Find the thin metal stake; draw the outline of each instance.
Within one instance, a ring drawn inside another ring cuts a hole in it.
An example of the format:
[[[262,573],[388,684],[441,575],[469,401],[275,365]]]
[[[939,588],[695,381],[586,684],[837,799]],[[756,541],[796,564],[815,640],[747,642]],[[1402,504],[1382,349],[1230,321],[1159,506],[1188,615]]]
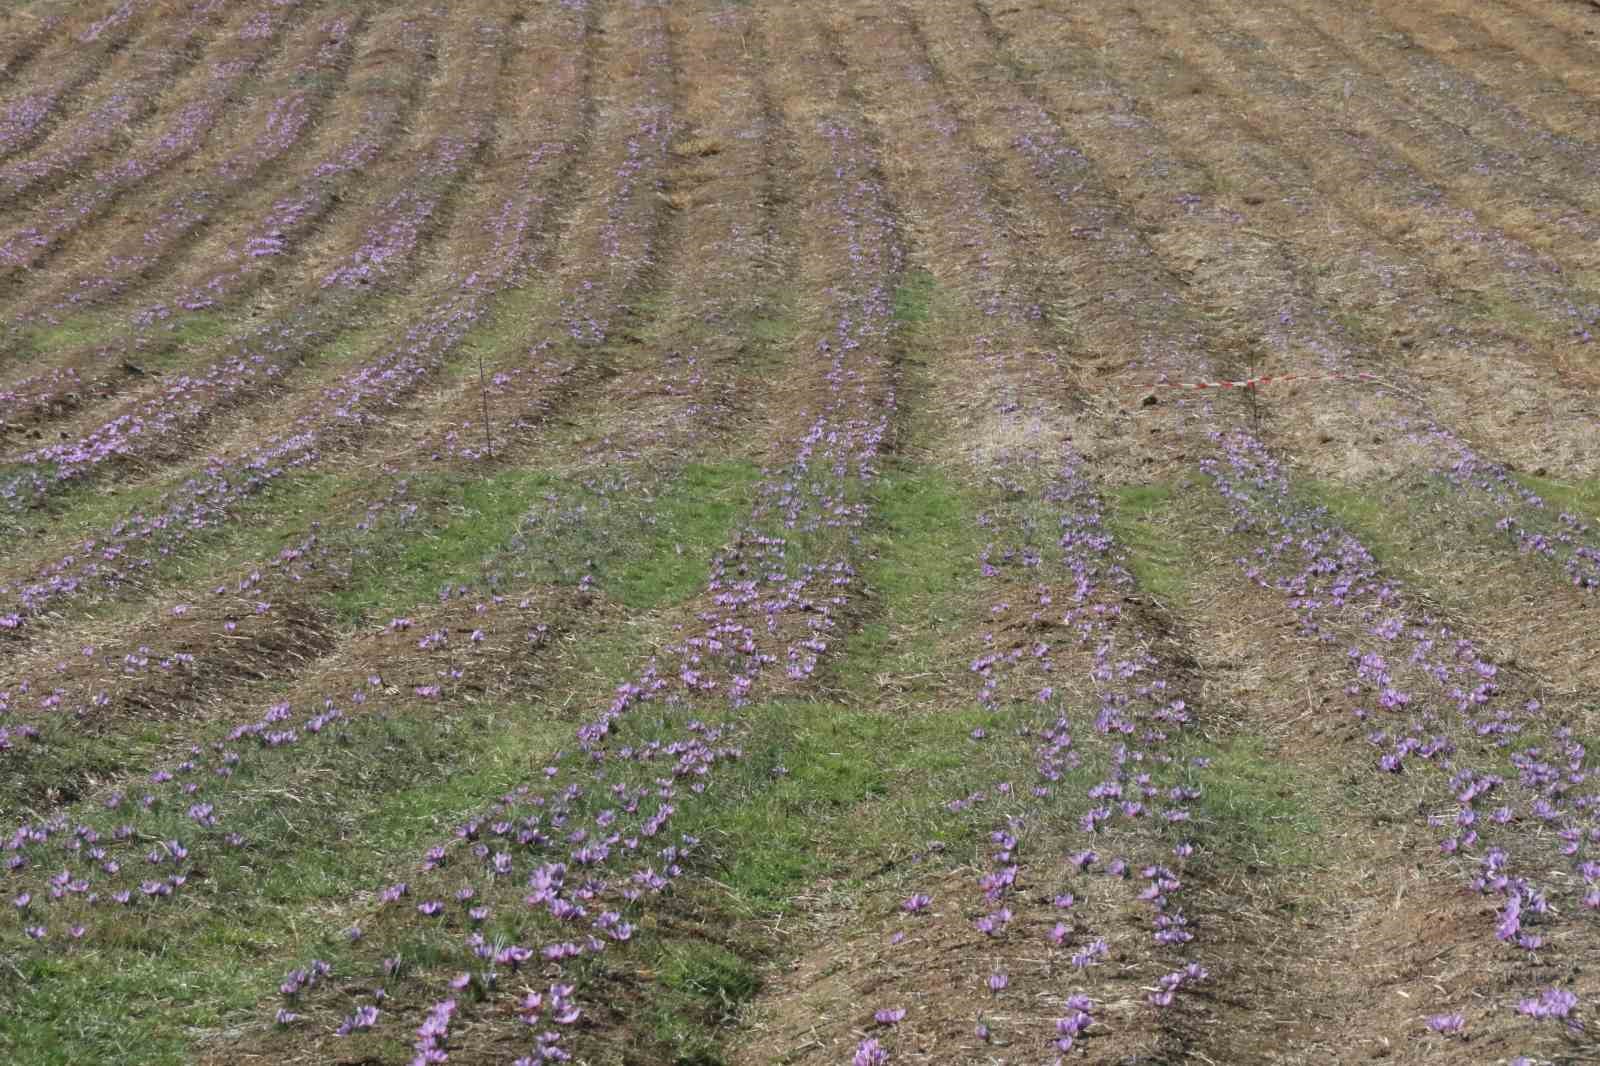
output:
[[[491,432],[482,354],[480,350],[478,354],[478,360],[480,375],[480,393],[483,409],[483,414],[487,453],[489,458],[493,457]]]

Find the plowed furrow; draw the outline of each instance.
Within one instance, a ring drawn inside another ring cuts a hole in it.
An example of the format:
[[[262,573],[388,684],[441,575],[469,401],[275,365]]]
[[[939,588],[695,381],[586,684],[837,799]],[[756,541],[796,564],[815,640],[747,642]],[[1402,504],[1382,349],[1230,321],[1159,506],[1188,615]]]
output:
[[[1390,63],[1410,73],[1405,88],[1421,92],[1432,110],[1442,115],[1456,113],[1473,120],[1459,123],[1467,133],[1486,120],[1497,136],[1515,145],[1529,163],[1549,172],[1574,173],[1592,167],[1597,153],[1593,130],[1600,103],[1572,94],[1544,65],[1530,63],[1467,17],[1452,13],[1448,5],[1392,5],[1379,9],[1360,4],[1333,9],[1297,3],[1292,5],[1297,15],[1321,29],[1370,70]],[[1588,181],[1568,187],[1569,194],[1588,195]],[[1385,33],[1364,32],[1358,25],[1385,27]]]
[[[448,253],[422,285],[428,301],[407,326],[402,342],[382,345],[354,367],[344,366],[327,384],[314,384],[300,395],[279,391],[270,374],[260,384],[280,401],[284,431],[263,443],[255,433],[222,439],[219,453],[237,458],[166,498],[168,506],[199,520],[198,529],[227,521],[229,506],[223,501],[242,499],[287,472],[316,465],[329,456],[353,449],[435,375],[488,310],[491,297],[525,270],[531,235],[508,225],[507,206],[496,194],[512,192],[509,208],[525,211],[553,194],[551,182],[565,172],[567,150],[561,142],[532,144],[517,142],[527,154],[519,161],[510,151],[493,172],[499,187],[478,188],[453,223],[454,235],[445,245]],[[121,544],[146,546],[167,522],[142,520],[115,535]],[[568,137],[578,134],[566,97],[553,97],[547,120],[565,124]],[[246,392],[245,383],[215,398],[223,406],[268,398]],[[188,439],[217,409],[199,408],[180,423]],[[104,576],[113,587],[127,575],[120,569]],[[266,477],[239,474],[246,470],[265,470]],[[59,564],[39,573],[59,574]],[[184,461],[182,452],[174,452],[174,461]],[[80,565],[69,559],[69,570]]]
[[[100,643],[95,660],[69,676],[48,677],[54,711],[78,706],[83,729],[115,735],[142,722],[190,718],[231,684],[277,682],[313,668],[334,649],[316,603],[359,567],[360,556],[383,550],[374,533],[362,533],[374,516],[363,504],[344,514],[321,516],[315,532],[298,531],[291,559],[260,560],[231,575],[202,579],[229,592],[222,600],[205,588],[144,591],[164,604],[112,644]],[[742,194],[673,226],[699,235],[709,252],[700,262],[715,275],[759,276],[762,245],[741,242],[749,212],[759,213],[758,198]],[[569,188],[574,176],[540,180],[534,168],[538,160],[569,154],[550,139],[563,133],[561,111],[535,105],[507,119],[500,152],[507,166],[532,160],[520,210],[556,207],[547,194],[527,199],[527,189]],[[639,486],[670,486],[677,460],[664,439],[655,438],[644,449],[619,447],[614,451],[548,446],[539,453],[542,464],[597,472],[613,461],[653,471]],[[657,357],[612,379],[620,391],[642,391],[674,369],[664,346],[727,307],[721,294],[671,286],[664,303],[677,309],[683,333],[652,345]],[[43,645],[9,663],[2,688],[43,685],[59,648],[84,645],[95,625],[82,632],[58,627]],[[717,390],[704,380],[681,383],[672,402],[681,410],[668,424],[707,424]],[[718,106],[691,108],[689,119],[702,136],[741,130],[756,117],[749,111],[731,111],[718,99]],[[636,107],[614,107],[595,132],[600,147],[591,162],[602,174],[615,163],[607,147],[613,140],[620,149]],[[535,258],[540,233],[525,217],[505,234],[513,239],[507,251]],[[96,665],[124,660],[168,664],[132,672],[100,696],[104,670]],[[363,463],[405,464],[405,448],[379,441],[379,448],[363,453]],[[634,55],[622,50],[603,73],[606,84],[621,89]],[[728,144],[729,155],[745,155],[759,174],[765,138],[752,146]],[[288,625],[250,615],[251,600],[270,602]],[[556,86],[536,50],[518,62],[542,71],[546,86]],[[67,722],[41,719],[47,745]],[[724,211],[731,211],[723,241],[709,224]],[[408,473],[399,475],[390,512],[404,499]],[[586,63],[572,63],[574,83],[589,83]],[[212,729],[226,709],[209,707],[205,719]],[[551,50],[570,62],[569,45],[551,42]],[[22,762],[17,761],[17,788],[24,787]],[[552,92],[550,102],[570,100],[569,94]],[[296,638],[275,646],[273,634]],[[416,472],[425,474],[430,463],[423,457]],[[530,245],[523,251],[515,239],[525,235]],[[171,669],[174,654],[183,661],[177,670]],[[404,535],[400,529],[385,529],[390,537]],[[426,510],[413,523],[432,517]]]
[[[141,370],[165,365],[178,369],[203,367],[219,345],[206,342],[209,316],[224,316],[224,330],[249,334],[248,319],[273,306],[316,298],[321,278],[290,267],[308,248],[323,256],[336,254],[337,227],[360,233],[372,226],[384,207],[361,195],[363,189],[399,188],[415,170],[417,146],[398,134],[432,98],[422,88],[434,71],[435,26],[392,15],[380,17],[353,63],[346,91],[332,102],[320,136],[277,184],[256,192],[234,217],[217,219],[205,239],[180,249],[149,286],[136,284],[119,292],[132,305],[103,340],[62,352],[49,370],[18,376],[0,398],[5,407],[0,437],[23,433],[33,436],[41,426],[84,415],[145,384]],[[241,310],[240,303],[254,294],[254,306]],[[26,349],[32,342],[24,335],[14,342]]]
[[[168,169],[195,159],[218,129],[225,127],[240,104],[247,82],[260,76],[272,77],[272,64],[284,58],[279,46],[288,26],[288,16],[269,7],[258,12],[247,9],[224,28],[224,42],[206,53],[208,60],[190,77],[180,78],[173,87],[170,117],[151,131],[149,139],[89,174],[83,183],[68,186],[17,213],[27,224],[0,237],[0,291],[14,293],[32,284],[46,265],[72,249],[72,239],[93,237],[93,227],[106,211],[161,177]]]
[[[619,372],[613,350],[624,328],[648,329],[648,315],[636,315],[635,305],[648,301],[671,248],[664,192],[671,140],[677,131],[672,45],[664,27],[647,18],[642,25],[629,23],[631,39],[622,68],[603,78],[622,102],[594,117],[591,154],[580,162],[558,141],[539,153],[569,163],[553,188],[586,190],[583,197],[543,206],[546,218],[562,214],[560,239],[501,284],[510,287],[536,277],[545,294],[541,307],[526,320],[515,322],[514,339],[471,365],[441,359],[434,369],[446,380],[388,411],[380,450],[397,449],[415,461],[477,460],[497,450],[493,429],[484,430],[483,410],[500,423],[499,458],[514,461],[527,454],[527,439],[571,399]]]
[[[121,413],[107,422],[97,413],[77,433],[65,432],[66,444],[32,450],[17,458],[28,474],[14,484],[41,499],[77,480],[102,473],[107,463],[182,461],[196,431],[210,424],[218,413],[271,396],[284,396],[292,374],[351,327],[350,317],[376,294],[397,297],[417,282],[417,275],[430,261],[453,265],[450,233],[459,231],[453,219],[462,188],[481,163],[491,134],[499,63],[473,66],[463,61],[481,47],[471,25],[459,27],[461,61],[445,98],[460,96],[454,112],[433,116],[434,126],[413,135],[417,149],[405,158],[415,169],[389,190],[364,234],[344,235],[328,251],[338,258],[314,264],[314,296],[222,346],[228,354],[199,373],[147,388],[144,395],[125,402]],[[451,319],[445,306],[422,312],[418,329],[456,331],[466,323]],[[445,287],[454,290],[461,275],[452,275]],[[473,237],[482,231],[467,225]],[[352,370],[336,365],[326,370]]]
[[[139,47],[112,47],[102,59],[104,87],[78,102],[74,119],[54,127],[50,138],[33,151],[0,166],[0,204],[31,217],[39,212],[36,201],[85,176],[85,171],[136,142],[146,123],[165,115],[171,89],[200,63],[212,42],[226,39],[226,27],[238,24],[227,13],[228,2],[243,8],[237,0],[195,0],[181,16],[150,20],[151,36],[139,38]],[[80,45],[119,40],[119,21],[101,31],[92,26],[74,38]],[[118,10],[149,9],[153,4],[122,4]]]
[[[1512,311],[1537,320],[1551,336],[1580,339],[1600,317],[1600,304],[1562,257],[1526,243],[1494,209],[1461,200],[1407,157],[1367,132],[1330,128],[1304,86],[1254,54],[1247,37],[1227,32],[1198,11],[1188,20],[1174,19],[1168,12],[1152,9],[1143,20],[1168,49],[1185,49],[1185,59],[1222,98],[1235,100],[1266,142],[1285,145],[1301,159],[1321,196],[1339,198],[1397,236],[1404,235],[1410,249],[1429,258],[1459,286],[1482,290]],[[1382,195],[1381,200],[1352,197],[1349,190],[1362,187]],[[1209,26],[1214,32],[1196,37],[1196,23]]]
[[[1504,219],[1506,227],[1532,246],[1558,257],[1570,269],[1592,270],[1597,263],[1590,248],[1600,231],[1590,217],[1600,202],[1600,193],[1588,178],[1600,164],[1600,149],[1559,141],[1455,69],[1418,49],[1399,49],[1378,44],[1376,57],[1321,30],[1317,22],[1271,6],[1244,7],[1227,0],[1219,5],[1219,16],[1264,44],[1275,61],[1316,96],[1327,113],[1339,113],[1374,131],[1387,146],[1490,219]]]
[[[1527,63],[1557,78],[1569,94],[1581,94],[1590,105],[1600,96],[1600,76],[1596,72],[1596,59],[1600,49],[1595,42],[1600,35],[1592,3],[1543,4],[1519,0],[1504,0],[1493,4],[1468,5],[1456,0],[1441,0],[1439,6],[1452,13],[1483,25],[1501,47],[1512,50]]]
[[[1095,106],[1085,98],[1041,92],[1038,82],[1017,69],[1008,38],[981,7],[949,3],[918,19],[930,56],[952,93],[951,104],[984,159],[999,198],[1007,205],[1000,237],[1016,247],[1007,257],[1032,273],[1038,307],[1027,311],[1045,351],[1026,353],[1028,363],[1044,362],[1058,344],[1068,346],[1055,368],[1077,388],[1077,402],[1090,404],[1096,418],[1111,416],[1146,393],[1129,391],[1149,381],[1212,377],[1228,340],[1190,298],[1185,277],[1164,263],[1133,207],[1144,191],[1126,183],[1121,157],[1090,150],[1082,120],[1062,121],[1057,115],[1081,115]],[[1125,459],[1143,464],[1160,461],[1161,442],[1150,452],[1140,440]],[[1163,155],[1151,167],[1168,176],[1186,164]],[[1103,468],[1102,477],[1138,477],[1118,461],[1116,474]]]
[[[1479,581],[1502,590],[1497,614],[1511,633],[1544,632],[1538,640],[1514,647],[1520,656],[1539,658],[1538,643],[1570,649],[1582,624],[1560,609],[1546,620],[1518,590],[1529,574],[1506,565],[1506,554],[1537,552],[1556,563],[1559,552],[1539,548],[1541,537],[1570,539],[1574,553],[1592,552],[1592,532],[1579,532],[1530,492],[1488,492],[1496,477],[1515,483],[1486,446],[1476,451],[1459,436],[1491,441],[1538,470],[1554,460],[1582,473],[1593,464],[1592,409],[1584,392],[1565,382],[1558,388],[1539,372],[1497,370],[1495,360],[1526,359],[1521,345],[1475,328],[1446,287],[1354,224],[1328,226],[1328,216],[1293,209],[1312,194],[1265,140],[1246,136],[1211,110],[1188,101],[1191,92],[1164,93],[1162,72],[1153,58],[1140,68],[1153,74],[1132,84],[1162,125],[1144,128],[1138,142],[1097,141],[1100,153],[1163,151],[1158,129],[1182,131],[1185,151],[1213,168],[1215,185],[1235,186],[1242,194],[1231,208],[1271,222],[1246,229],[1219,227],[1196,209],[1206,201],[1186,193],[1178,210],[1163,196],[1159,170],[1129,184],[1170,263],[1188,268],[1194,297],[1213,307],[1230,309],[1245,341],[1268,367],[1350,371],[1393,344],[1380,372],[1409,387],[1398,393],[1372,386],[1331,384],[1264,388],[1259,412],[1307,467],[1332,480],[1359,483],[1372,473],[1400,465],[1424,480],[1431,474],[1457,501],[1450,510],[1456,530],[1502,558],[1471,565]],[[1553,603],[1581,610],[1584,563],[1533,568]],[[1544,533],[1498,537],[1494,529],[1515,531],[1522,521],[1550,525]],[[1431,315],[1438,315],[1432,339],[1413,332]],[[1493,470],[1492,475],[1457,474],[1475,469]]]
[[[999,111],[1021,104],[993,86],[960,94],[982,63],[944,68],[930,61],[967,28],[953,12],[902,7],[886,15],[863,6],[853,9],[846,54],[853,81],[889,160],[888,185],[914,239],[909,261],[923,266],[958,304],[940,316],[936,345],[941,356],[916,400],[925,410],[946,412],[927,447],[952,474],[1004,486],[1008,502],[1030,498],[1036,484],[1053,526],[1099,525],[1100,504],[1079,459],[1059,441],[1085,425],[1074,388],[1081,341],[1051,324],[1042,311],[1083,292],[1072,275],[1041,263],[1042,225],[1056,214],[1034,215],[1033,204],[1059,200],[1011,188],[992,125],[967,125],[954,102],[979,97]],[[979,1062],[987,1057],[972,1032],[972,999],[983,997],[982,975],[960,961],[978,955],[1010,980],[998,1003],[1008,1044],[1047,1046],[1065,1037],[1057,1022],[1074,1015],[1068,994],[1090,997],[1097,1027],[1116,1034],[1116,1053],[1179,1058],[1187,1038],[1141,1002],[1141,989],[1210,951],[1161,950],[1129,899],[1074,881],[1080,897],[1071,915],[1077,951],[1098,939],[1115,960],[1108,972],[1086,970],[1064,982],[1032,927],[1050,928],[1057,919],[1039,893],[1065,875],[1059,851],[1111,847],[1135,866],[1167,863],[1171,845],[1139,826],[1136,812],[1115,830],[1074,835],[1058,804],[1090,806],[1077,785],[1050,786],[1049,755],[1040,755],[1042,793],[995,822],[995,834],[1018,839],[964,886],[944,885],[944,906],[1006,916],[988,932],[920,925],[919,946],[883,952],[861,943],[846,954],[870,951],[874,963],[831,979],[837,999],[818,1001],[807,966],[766,1005],[778,1028],[743,1060],[755,1062],[807,1034],[807,1046],[790,1054],[792,1062],[835,1061],[849,1049],[838,1024],[814,1024],[817,1015],[842,1019],[861,1004],[916,1003],[916,1020],[883,1035],[883,1043],[908,1061]],[[1001,707],[1008,700],[1120,703],[1127,695],[1087,680],[1095,675],[1077,641],[1071,609],[1056,632],[1048,603],[1083,604],[1102,560],[1121,551],[1109,539],[1082,555],[1061,540],[1074,581],[1053,569],[1055,552],[1024,580],[998,571],[982,610],[962,622],[980,704]],[[1173,680],[1172,699],[1184,694],[1199,719],[1194,693],[1181,690],[1185,654],[1168,621],[1156,612],[1096,631],[1097,654]],[[991,543],[978,564],[986,573],[1031,550],[1034,533],[998,502],[984,517]],[[1182,922],[1179,881],[1157,909]],[[1137,588],[1106,576],[1128,602],[1142,602]],[[1068,734],[1070,711],[1039,734]],[[1075,751],[1089,761],[1093,742],[1080,739]],[[1141,732],[1139,743],[1161,744],[1155,732]]]
[[[100,307],[123,294],[140,280],[166,270],[172,257],[192,242],[202,240],[210,226],[233,211],[240,197],[271,182],[303,142],[315,137],[327,111],[327,102],[344,88],[352,56],[366,33],[366,12],[357,5],[341,12],[332,8],[316,13],[303,30],[292,34],[282,59],[254,75],[262,84],[226,136],[213,138],[182,165],[195,185],[176,196],[159,189],[125,204],[115,224],[123,233],[104,233],[104,227],[82,229],[55,253],[54,276],[0,313],[15,322],[38,326]]]
[[[17,6],[0,16],[0,56],[0,85],[6,84],[17,78],[57,34],[65,33],[68,16],[59,4],[52,10],[48,4],[26,3]]]
[[[156,24],[152,4],[119,2],[102,5],[53,5],[54,11],[25,9],[13,16],[12,32],[0,32],[0,49],[0,86],[7,86],[6,100],[0,107],[8,116],[0,122],[0,160],[26,150],[77,109],[78,95],[117,66],[111,61],[118,52],[143,43],[135,34]],[[48,6],[35,4],[32,8],[42,9]]]
[[[1266,373],[1276,366],[1351,367],[1380,351],[1388,357],[1378,369],[1417,370],[1442,415],[1459,415],[1487,430],[1536,410],[1549,419],[1534,447],[1550,448],[1582,465],[1591,460],[1586,370],[1566,367],[1559,339],[1535,346],[1532,338],[1514,337],[1484,321],[1484,310],[1427,262],[1416,262],[1412,243],[1397,247],[1352,204],[1348,217],[1328,212],[1346,207],[1345,198],[1319,211],[1310,207],[1326,195],[1296,158],[1283,155],[1269,133],[1217,111],[1205,98],[1213,83],[1199,80],[1182,65],[1167,65],[1153,50],[1128,68],[1125,100],[1140,94],[1141,108],[1154,121],[1138,130],[1112,123],[1095,126],[1091,153],[1129,161],[1154,148],[1163,163],[1133,172],[1141,220],[1160,229],[1155,242],[1168,264],[1202,288],[1193,295],[1214,306],[1231,308],[1232,327],[1243,332],[1247,363]],[[1318,418],[1343,419],[1346,404],[1366,403],[1365,391],[1324,385],[1301,397]],[[1201,167],[1178,195],[1169,194],[1168,167]],[[1518,403],[1462,404],[1464,379],[1472,396],[1516,394]],[[1469,373],[1461,361],[1466,351],[1475,357]]]

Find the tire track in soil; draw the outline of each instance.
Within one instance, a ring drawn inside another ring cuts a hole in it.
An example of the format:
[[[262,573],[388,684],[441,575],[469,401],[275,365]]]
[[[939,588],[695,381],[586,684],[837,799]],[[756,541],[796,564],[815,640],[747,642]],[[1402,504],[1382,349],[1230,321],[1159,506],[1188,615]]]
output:
[[[362,187],[404,187],[404,177],[393,172],[422,150],[414,145],[408,154],[389,134],[408,127],[431,97],[423,89],[437,69],[431,29],[417,29],[411,20],[391,15],[373,30],[368,53],[355,57],[347,93],[330,102],[323,140],[279,186],[255,192],[243,219],[217,219],[209,238],[176,250],[164,265],[165,277],[151,276],[121,292],[121,306],[144,295],[143,305],[105,341],[67,352],[53,361],[62,373],[43,372],[14,382],[15,396],[5,396],[9,421],[0,426],[0,440],[20,432],[37,441],[39,430],[69,419],[83,433],[107,420],[95,412],[146,382],[124,364],[172,363],[181,343],[175,336],[196,314],[218,309],[237,321],[249,299],[251,317],[280,304],[317,299],[319,278],[302,267],[251,254],[251,241],[275,232],[295,249],[309,246],[320,258],[338,258],[336,228],[354,215],[345,228],[363,233],[375,226],[384,201],[369,202],[355,191],[359,163]],[[190,364],[239,341],[259,327],[245,322],[219,343],[201,344]],[[390,69],[406,71],[398,90],[390,84]]]

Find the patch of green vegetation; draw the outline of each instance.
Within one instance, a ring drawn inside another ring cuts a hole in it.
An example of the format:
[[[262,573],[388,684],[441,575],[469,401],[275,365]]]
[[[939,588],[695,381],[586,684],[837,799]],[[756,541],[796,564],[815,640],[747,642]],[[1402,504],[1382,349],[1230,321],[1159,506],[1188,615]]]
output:
[[[759,469],[747,462],[689,463],[652,496],[645,484],[629,476],[581,482],[527,469],[501,470],[470,479],[428,474],[412,478],[410,496],[426,519],[387,533],[356,565],[350,582],[331,597],[338,617],[347,625],[362,625],[387,612],[406,609],[435,595],[444,585],[483,581],[493,585],[504,577],[572,585],[591,575],[602,589],[629,607],[647,609],[688,598],[705,585],[708,557],[727,540],[738,517],[746,512]]]
[[[305,535],[308,525],[329,512],[335,499],[349,487],[346,479],[324,471],[300,471],[281,477],[239,504],[234,510],[230,521],[202,536],[196,550],[178,553],[157,567],[158,577],[177,582],[195,582],[217,573],[230,570],[248,562],[269,558]]]
[[[1113,534],[1128,552],[1128,565],[1143,590],[1169,607],[1185,603],[1188,598],[1190,575],[1187,566],[1193,552],[1185,547],[1185,539],[1175,527],[1181,519],[1178,513],[1180,500],[1172,484],[1158,483],[1115,489],[1107,495],[1107,520]]]
[[[1437,520],[1427,518],[1425,494],[1421,486],[1409,486],[1414,491],[1396,492],[1385,486],[1355,486],[1304,477],[1296,480],[1294,491],[1300,502],[1309,506],[1326,508],[1330,516],[1364,544],[1382,566],[1388,567],[1407,562],[1419,548],[1418,531],[1437,525]]]
[[[746,962],[725,948],[705,942],[692,942],[667,946],[658,962],[659,980],[667,987],[699,998],[711,1008],[720,1010],[728,1017],[739,1004],[752,998],[760,988],[760,978]]]
[[[1202,792],[1184,833],[1224,860],[1278,870],[1310,866],[1324,858],[1321,841],[1322,821],[1307,794],[1301,772],[1255,737],[1236,736],[1217,743],[1194,743],[1184,755],[1210,760],[1204,769],[1188,765],[1185,771],[1190,784]]]
[[[449,825],[527,778],[529,766],[548,759],[571,735],[537,703],[484,708],[457,717],[427,708],[355,719],[319,745],[269,752],[240,766],[225,800],[229,831],[241,833],[249,843],[229,860],[207,864],[203,879],[152,915],[141,908],[97,917],[91,937],[76,952],[44,957],[21,951],[17,970],[0,971],[0,994],[12,1008],[0,1016],[0,1060],[36,1063],[118,1062],[167,1064],[189,1061],[196,1034],[246,1023],[286,970],[316,956],[331,961],[337,972],[352,973],[353,949],[328,914],[393,872],[395,862],[408,869],[425,846],[447,835]],[[426,928],[399,946],[408,965],[425,966],[453,956],[454,937]],[[142,828],[154,838],[195,840],[196,827],[176,803]],[[92,823],[118,817],[86,807],[81,817]]]
[[[47,357],[78,349],[92,347],[106,343],[121,329],[121,323],[107,313],[84,312],[66,318],[58,323],[30,328],[22,338],[23,345],[40,356]]]
[[[1554,509],[1574,514],[1588,522],[1600,522],[1600,479],[1573,480],[1519,473],[1514,475],[1519,482],[1545,499]]]
[[[297,471],[279,478],[233,508],[231,519],[214,528],[186,531],[187,550],[159,558],[146,579],[154,581],[196,581],[232,566],[273,555],[293,539],[303,536],[309,521],[327,512],[332,501],[346,485],[342,479],[324,472]],[[166,495],[181,484],[182,474],[131,486],[87,484],[76,486],[37,509],[0,518],[0,530],[21,539],[47,531],[69,534],[69,540],[97,535],[109,525],[126,518],[158,515],[164,508]],[[105,614],[112,600],[97,604],[85,598],[65,608],[74,617]],[[54,559],[63,549],[60,539],[41,549]]]
[[[748,335],[758,344],[767,348],[780,348],[789,343],[798,332],[798,325],[791,316],[766,314],[752,319],[747,328]]]
[[[673,1066],[717,1066],[723,1062],[716,1031],[734,1020],[739,1007],[754,997],[762,982],[750,963],[726,948],[703,940],[671,941],[661,945],[653,966],[657,976],[649,1009],[654,1039],[671,1054]]]
[[[718,804],[698,817],[707,840],[722,856],[726,867],[718,871],[744,904],[756,912],[781,909],[787,899],[838,857],[839,839],[827,839],[840,828],[843,814],[855,805],[883,798],[889,784],[888,768],[878,763],[890,733],[889,719],[823,704],[787,703],[751,707],[747,716],[753,727],[745,758],[718,791]]]
[[[351,580],[329,597],[341,623],[361,626],[386,613],[407,609],[436,595],[444,585],[482,581],[486,577],[492,553],[514,532],[520,519],[536,499],[557,484],[557,478],[539,471],[510,469],[466,479],[444,475],[423,474],[411,480],[411,499],[428,518],[389,530],[352,569]]]
[[[742,745],[745,758],[721,771],[721,779],[705,805],[683,814],[690,828],[715,855],[715,875],[731,894],[731,905],[745,915],[765,915],[786,910],[792,897],[825,875],[844,887],[864,884],[892,863],[938,839],[956,862],[970,851],[996,812],[987,811],[979,821],[954,817],[943,804],[1016,774],[1025,757],[1016,729],[1037,722],[1042,712],[1036,704],[1017,704],[990,711],[976,706],[926,706],[912,716],[832,703],[786,700],[749,706],[739,713],[748,731]],[[979,743],[970,734],[980,726],[990,738]],[[1077,795],[1068,784],[1062,794]]]
[[[939,298],[939,285],[933,273],[920,269],[906,271],[893,297],[893,311],[895,319],[902,323],[913,325],[927,322],[934,312],[935,305]]]
[[[749,510],[752,489],[760,476],[759,467],[747,462],[690,463],[650,505],[641,525],[641,541],[628,551],[615,577],[605,582],[607,589],[627,606],[646,609],[688,598],[704,587],[708,576],[708,558],[731,537],[736,521]]]
[[[864,571],[865,583],[880,606],[877,617],[847,639],[846,654],[837,668],[842,682],[849,688],[865,695],[875,693],[879,675],[911,677],[925,673],[939,651],[936,640],[925,639],[930,625],[936,633],[969,609],[980,583],[977,561],[985,539],[977,520],[980,501],[975,491],[940,471],[928,468],[905,470],[891,467],[873,488],[875,521],[868,538],[869,562]]]
[[[1483,319],[1492,327],[1510,331],[1524,338],[1549,336],[1552,331],[1551,324],[1525,301],[1500,291],[1478,291],[1467,296],[1469,309],[1477,317]]]
[[[228,333],[230,323],[225,315],[216,311],[202,311],[185,315],[167,335],[175,347],[190,348],[204,345]]]
[[[529,323],[546,320],[550,315],[551,287],[543,282],[530,282],[498,292],[490,302],[488,314],[478,322],[462,342],[456,363],[476,375],[477,357],[482,356],[487,363],[504,354],[525,350],[535,338],[529,336]]]

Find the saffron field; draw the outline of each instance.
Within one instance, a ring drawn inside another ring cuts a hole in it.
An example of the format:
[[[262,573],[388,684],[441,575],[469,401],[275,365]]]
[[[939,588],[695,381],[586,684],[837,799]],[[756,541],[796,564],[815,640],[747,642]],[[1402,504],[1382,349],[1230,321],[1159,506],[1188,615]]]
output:
[[[34,1064],[773,1064],[1584,1063],[1600,1057],[1600,430],[1600,9],[1586,0],[902,0],[457,0],[15,0],[0,20],[0,1062]]]

